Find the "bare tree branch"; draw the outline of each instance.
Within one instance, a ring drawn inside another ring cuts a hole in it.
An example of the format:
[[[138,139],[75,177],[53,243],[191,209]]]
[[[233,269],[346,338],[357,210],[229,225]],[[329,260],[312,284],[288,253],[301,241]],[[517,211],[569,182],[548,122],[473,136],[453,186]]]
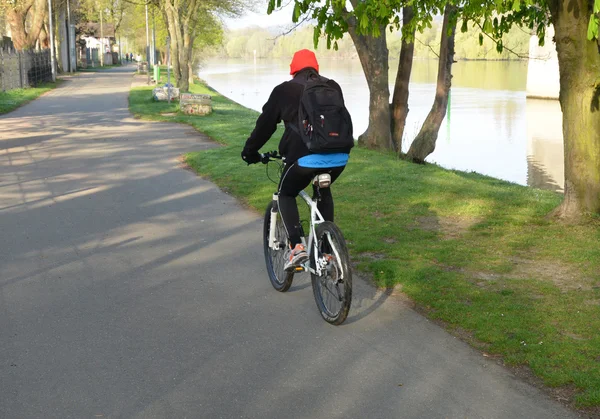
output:
[[[426,44],[421,41],[421,40],[416,37],[415,36],[415,40],[421,44],[422,45],[428,47],[435,56],[439,59],[439,54],[437,54],[435,50],[432,48],[430,44]]]
[[[508,47],[503,45],[503,49],[505,49],[516,56],[521,59],[530,59],[531,57],[527,54],[521,54],[515,51]],[[483,28],[479,22],[474,22],[479,28],[483,34],[491,40],[498,45],[498,41],[490,35],[488,33],[484,32]],[[535,58],[538,59],[543,60],[543,58]]]
[[[300,21],[293,26],[293,27],[286,31],[281,33],[273,38],[268,39],[274,41],[283,36],[285,36],[289,34],[299,27],[302,24],[312,19],[312,17],[307,13],[305,17]]]

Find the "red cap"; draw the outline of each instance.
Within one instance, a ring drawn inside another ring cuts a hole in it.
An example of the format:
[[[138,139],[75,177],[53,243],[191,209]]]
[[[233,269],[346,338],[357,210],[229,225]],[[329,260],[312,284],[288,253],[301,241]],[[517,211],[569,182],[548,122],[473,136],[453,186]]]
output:
[[[292,61],[290,65],[290,74],[293,75],[299,71],[305,68],[309,67],[314,68],[318,73],[319,67],[315,54],[311,50],[303,49],[296,52],[293,57]]]

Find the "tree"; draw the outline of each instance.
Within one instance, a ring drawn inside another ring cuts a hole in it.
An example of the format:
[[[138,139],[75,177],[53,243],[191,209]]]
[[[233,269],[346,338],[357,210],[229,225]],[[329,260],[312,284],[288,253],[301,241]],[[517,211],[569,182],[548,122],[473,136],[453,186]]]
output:
[[[475,20],[482,31],[497,40],[499,51],[503,48],[502,37],[513,25],[524,26],[536,31],[542,43],[546,26],[552,24],[555,30],[555,40],[559,64],[560,80],[560,90],[559,99],[563,115],[563,133],[565,156],[565,176],[564,199],[558,208],[553,212],[554,216],[567,222],[576,222],[586,214],[600,215],[600,46],[598,38],[598,23],[600,19],[600,0],[591,1],[587,0],[506,0],[496,3],[470,4],[465,13],[467,17],[471,13],[481,16],[482,8],[484,17]],[[492,11],[498,12],[498,16],[492,18]]]
[[[249,55],[254,56],[254,51],[256,51],[256,58],[263,58],[267,56],[273,47],[273,41],[268,39],[270,35],[265,31],[257,31],[252,34],[248,40],[246,46],[246,50]]]
[[[560,74],[560,102],[563,113],[563,134],[565,145],[565,198],[556,212],[557,217],[569,220],[576,220],[585,212],[600,214],[600,49],[597,44],[585,38],[589,17],[588,0],[552,0],[549,5],[554,27]],[[600,13],[600,0],[596,0],[596,13]]]
[[[349,24],[348,29],[353,40],[366,78],[370,93],[369,110],[369,123],[365,132],[358,137],[358,142],[370,149],[390,150],[395,148],[391,135],[390,124],[389,85],[388,77],[389,71],[388,52],[385,35],[385,27],[380,27],[381,36],[364,35],[357,29],[355,17],[348,15]]]
[[[408,104],[410,75],[411,76],[414,51],[414,43],[415,29],[413,25],[408,37],[403,35],[401,45],[397,76],[395,82],[394,93],[391,108],[392,115],[391,122],[391,133],[398,155],[402,155],[402,145],[406,120],[409,110]],[[411,5],[403,8],[403,26],[409,27],[414,15]]]
[[[436,94],[433,106],[424,123],[420,131],[413,141],[407,154],[407,159],[417,163],[424,163],[426,157],[434,151],[440,127],[443,120],[446,114],[451,83],[451,70],[454,59],[454,44],[457,19],[457,8],[450,4],[446,4],[445,8],[440,48]]]
[[[226,50],[229,57],[238,58],[243,57],[246,53],[246,46],[248,42],[248,36],[239,35],[231,38],[226,45]]]
[[[218,23],[217,14],[239,15],[242,10],[241,0],[153,0],[162,12],[164,19],[169,32],[173,71],[178,87],[183,91],[189,91],[190,70],[193,54],[193,47],[199,35],[204,34],[209,35]]]
[[[12,0],[5,3],[7,21],[11,29],[13,44],[17,50],[24,50],[34,48],[41,34],[47,14],[47,0]]]

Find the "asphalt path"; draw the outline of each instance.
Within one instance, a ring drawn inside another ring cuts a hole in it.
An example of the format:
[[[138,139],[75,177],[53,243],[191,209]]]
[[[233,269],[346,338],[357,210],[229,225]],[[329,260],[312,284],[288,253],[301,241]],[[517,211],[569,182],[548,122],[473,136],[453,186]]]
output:
[[[75,76],[50,93],[0,119],[0,418],[552,418],[578,417],[551,398],[412,310],[401,297],[375,289],[357,277],[352,311],[344,326],[334,327],[320,319],[307,275],[298,277],[288,294],[274,292],[266,275],[262,250],[262,216],[246,209],[213,184],[182,168],[177,158],[183,153],[217,146],[188,126],[135,120],[126,108],[133,67]]]

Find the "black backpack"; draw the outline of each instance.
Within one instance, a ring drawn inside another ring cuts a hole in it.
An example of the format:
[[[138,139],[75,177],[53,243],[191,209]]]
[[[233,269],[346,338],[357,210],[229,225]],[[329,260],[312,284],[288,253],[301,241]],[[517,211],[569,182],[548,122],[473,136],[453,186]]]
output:
[[[290,127],[298,133],[309,150],[314,153],[323,153],[346,152],[354,146],[352,123],[350,115],[345,106],[341,92],[327,84],[328,79],[319,75],[314,71],[308,71],[305,77],[296,77],[291,81],[304,85],[304,89],[300,101],[298,111],[298,120],[296,124],[291,123]]]

